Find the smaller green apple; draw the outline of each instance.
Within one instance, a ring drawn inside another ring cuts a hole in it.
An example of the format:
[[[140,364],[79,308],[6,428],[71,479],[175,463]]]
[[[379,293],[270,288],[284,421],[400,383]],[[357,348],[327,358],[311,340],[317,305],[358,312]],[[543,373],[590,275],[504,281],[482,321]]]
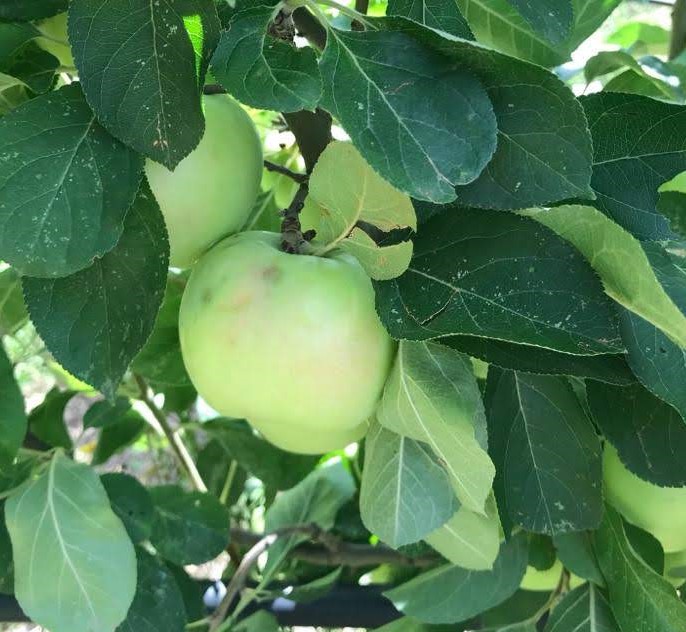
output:
[[[37,24],[37,28],[44,35],[39,37],[35,40],[39,47],[55,56],[59,60],[61,65],[67,67],[74,67],[75,64],[70,44],[68,39],[67,18],[67,12],[43,20]]]
[[[675,552],[665,554],[664,565],[664,577],[677,588],[681,587],[686,581],[686,550]]]
[[[550,568],[543,570],[539,570],[532,566],[527,566],[525,574],[520,585],[520,589],[532,591],[545,591],[547,592],[555,590],[560,580],[563,569],[561,561],[558,558]],[[572,573],[570,576],[570,588],[573,589],[583,584],[586,580]]]

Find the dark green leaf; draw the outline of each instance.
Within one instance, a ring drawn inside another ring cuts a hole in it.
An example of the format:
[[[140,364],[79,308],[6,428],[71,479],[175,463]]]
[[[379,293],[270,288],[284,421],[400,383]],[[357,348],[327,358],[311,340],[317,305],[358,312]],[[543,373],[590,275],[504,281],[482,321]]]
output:
[[[58,277],[70,274],[89,266],[95,258],[111,250],[122,235],[125,216],[138,188],[142,169],[142,158],[110,136],[98,123],[84,99],[78,84],[73,84],[27,102],[0,119],[0,246],[3,258],[23,274],[44,277]]]
[[[502,519],[506,517],[530,531],[553,535],[598,527],[602,514],[602,483],[600,442],[592,425],[567,382],[560,377],[542,376],[490,369],[486,396],[489,427],[490,452],[497,469],[495,488]]]
[[[486,91],[479,80],[465,69],[457,69],[451,61],[405,34],[395,31],[341,31],[330,28],[320,65],[324,86],[323,106],[339,120],[366,161],[393,186],[415,198],[443,203],[456,199],[454,185],[470,183],[479,175],[491,158],[496,147],[496,120]],[[433,98],[425,99],[429,92]]]
[[[113,512],[99,478],[91,467],[73,462],[58,450],[41,475],[8,499],[5,509],[6,524],[11,537],[14,555],[16,596],[23,610],[33,622],[54,632],[88,632],[113,630],[124,619],[133,599],[136,586],[136,558],[134,549],[121,522]]]
[[[606,506],[605,516],[601,525],[595,536],[594,546],[599,564],[606,580],[612,610],[622,630],[634,630],[638,621],[642,632],[683,632],[686,628],[686,605],[678,599],[676,592],[670,584],[638,558],[627,539],[621,517],[611,506]]]
[[[277,621],[274,615],[269,612],[263,610],[256,612],[242,620],[233,627],[233,632],[279,632],[280,629]]]
[[[510,632],[508,625],[514,622],[525,621],[534,617],[539,613],[550,597],[549,593],[542,591],[532,591],[519,589],[512,596],[500,604],[482,614],[479,618],[482,622],[483,626],[490,630],[503,628]]]
[[[311,47],[297,48],[292,44],[267,35],[268,26],[278,9],[277,2],[270,0],[254,0],[240,5],[229,18],[212,59],[212,74],[239,101],[256,108],[289,112],[303,109],[314,110],[322,94],[322,83],[315,52]]]
[[[21,286],[21,280],[16,271],[11,268],[8,268],[0,272],[0,335],[13,335],[25,324],[28,319],[28,314],[24,302]]]
[[[657,204],[658,211],[667,217],[670,222],[670,228],[677,233],[683,238],[686,237],[686,176],[681,173],[673,179],[659,187],[659,198]]]
[[[561,353],[543,348],[524,345],[519,345],[499,340],[469,336],[450,336],[441,339],[441,343],[501,368],[533,373],[556,375],[571,375],[589,378],[613,384],[625,385],[635,382],[635,378],[628,366],[623,354],[603,354],[591,356],[583,356]]]
[[[0,345],[0,469],[5,470],[11,466],[24,439],[28,425],[23,396],[14,377],[14,368],[1,344]]]
[[[24,277],[23,283],[25,298],[34,324],[49,349],[60,363],[75,376],[94,385],[111,399],[129,363],[150,335],[163,295],[166,278],[169,247],[163,217],[145,182],[125,219],[124,232],[117,246],[87,269],[62,279],[50,280]]]
[[[83,417],[83,424],[84,428],[103,428],[119,421],[131,408],[131,403],[129,399],[125,397],[118,397],[112,402],[105,400],[99,401],[92,404]]]
[[[199,452],[197,460],[198,470],[210,493],[219,498],[225,504],[229,506],[233,505],[243,491],[245,482],[247,478],[247,472],[234,460],[218,439],[212,439]],[[230,487],[226,488],[229,483]]]
[[[98,440],[93,456],[92,464],[97,465],[104,463],[114,455],[135,442],[145,429],[146,423],[142,417],[135,410],[130,410],[114,421],[105,426],[101,431]]]
[[[103,126],[129,146],[172,169],[196,147],[203,134],[204,126],[200,95],[208,62],[219,37],[219,24],[213,0],[168,0],[161,2],[146,0],[72,0],[69,13],[69,37],[85,94]]]
[[[19,79],[33,92],[37,94],[42,94],[53,88],[60,63],[56,57],[40,48],[37,44],[31,43],[18,56],[7,70],[8,74]]]
[[[464,620],[495,606],[506,599],[516,591],[524,574],[527,561],[527,539],[520,534],[503,544],[492,570],[488,571],[472,571],[455,566],[446,565],[426,572],[397,587],[392,589],[385,594],[401,612],[428,623],[450,623]]]
[[[593,548],[592,533],[586,531],[555,535],[554,542],[558,556],[564,567],[576,575],[592,582],[600,586],[604,586],[604,579],[598,565]]]
[[[649,532],[642,529],[630,523],[625,521],[624,526],[625,532],[629,543],[637,555],[657,574],[663,575],[664,571],[665,553],[659,540]]]
[[[166,566],[172,574],[183,598],[186,615],[186,619],[191,622],[197,621],[204,618],[206,614],[203,598],[203,594],[202,585],[195,579],[190,577],[184,569],[184,568],[167,562]]]
[[[57,388],[53,388],[46,396],[43,402],[30,413],[29,420],[29,427],[32,434],[45,443],[54,447],[60,447],[68,450],[72,450],[72,441],[67,430],[64,417],[65,407],[75,394],[73,391],[61,391]]]
[[[455,3],[438,0],[389,0],[386,15],[405,17],[434,29],[440,30],[465,39],[474,40],[473,35],[466,21]]]
[[[268,486],[281,490],[292,487],[302,480],[313,468],[319,460],[319,456],[293,454],[280,449],[257,436],[246,422],[242,421],[219,418],[205,423],[203,427],[209,434],[217,439],[231,456],[246,470],[261,480]]]
[[[545,627],[545,632],[621,632],[612,612],[610,605],[605,594],[594,584],[589,583],[578,587],[565,596],[553,611]]]
[[[12,548],[10,537],[5,522],[5,506],[3,502],[0,506],[0,594],[14,594],[14,566]]]
[[[393,432],[374,422],[366,436],[364,474],[361,481],[360,510],[365,526],[383,541],[395,547],[419,541],[449,520],[459,507],[448,474],[428,445]]]
[[[396,338],[425,339],[454,334],[467,334],[532,345],[577,354],[595,354],[621,351],[614,309],[595,274],[579,253],[563,240],[534,222],[512,214],[493,211],[448,208],[422,226],[415,240],[414,255],[407,272],[392,281],[376,284],[378,311],[389,332]]]
[[[282,591],[284,597],[292,601],[299,603],[308,603],[319,599],[328,594],[338,581],[341,575],[343,569],[339,567],[321,577],[303,584],[295,586],[290,586]]]
[[[552,568],[556,561],[556,554],[552,539],[548,536],[533,533],[529,534],[528,555],[528,565],[539,571],[543,571]]]
[[[632,55],[623,50],[614,50],[610,51],[600,51],[586,62],[584,69],[584,77],[587,84],[599,77],[622,69],[631,68],[636,70],[642,72],[641,66]]]
[[[150,488],[150,492],[155,508],[155,515],[152,535],[150,540],[161,556],[176,564],[198,564],[214,559],[229,543],[229,515],[227,509],[212,496],[198,492],[187,492],[175,484]]]
[[[66,10],[68,6],[69,0],[2,0],[0,7],[0,19],[14,21],[29,21],[53,16]]]
[[[589,381],[587,385],[588,401],[594,418],[603,433],[617,450],[623,463],[638,477],[663,487],[681,487],[686,485],[686,463],[683,456],[686,451],[686,424],[674,408],[657,398],[639,384],[626,387],[621,387]]]
[[[620,330],[628,351],[627,360],[632,369],[641,382],[653,393],[673,406],[686,420],[686,389],[682,388],[686,381],[686,350],[678,345],[653,325],[639,316],[627,310],[620,310]],[[681,253],[678,257],[674,252],[667,251],[655,243],[644,243],[643,247],[656,277],[674,303],[682,312],[686,314],[686,259]]]
[[[686,107],[661,102],[639,95],[611,93],[599,93],[582,99],[593,138],[594,156],[592,187],[597,197],[595,204],[602,211],[640,239],[655,240],[668,238],[672,235],[668,220],[657,211],[658,186],[686,168],[686,136],[679,132],[686,123]]]
[[[569,36],[574,20],[572,0],[508,0],[512,4],[536,32],[542,35],[545,39],[553,44],[560,44]]]
[[[154,515],[152,500],[146,488],[133,477],[123,473],[108,473],[101,476],[101,481],[109,498],[111,506],[116,515],[121,519],[132,541],[137,543],[149,539],[151,534]]]
[[[159,558],[151,555],[141,548],[136,548],[137,562],[137,587],[133,602],[123,623],[117,628],[117,632],[184,632],[187,619],[182,595],[172,573]]]

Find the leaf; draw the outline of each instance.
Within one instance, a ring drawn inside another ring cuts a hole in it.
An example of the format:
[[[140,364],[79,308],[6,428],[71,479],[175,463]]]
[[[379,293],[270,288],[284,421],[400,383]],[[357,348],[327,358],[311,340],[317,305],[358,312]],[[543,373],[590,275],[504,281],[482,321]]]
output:
[[[451,62],[407,35],[396,31],[342,31],[332,28],[328,30],[326,47],[320,62],[324,90],[322,105],[339,120],[366,161],[385,179],[401,191],[418,199],[444,203],[456,199],[454,185],[472,182],[491,159],[496,146],[496,122],[488,96],[480,81],[465,69],[457,69]]]
[[[593,584],[587,583],[573,590],[565,596],[552,612],[549,619],[544,628],[545,632],[621,632],[613,614],[606,596],[600,589]]]
[[[84,428],[103,428],[120,420],[127,412],[131,410],[131,403],[128,397],[117,397],[113,402],[102,400],[94,403],[89,407],[83,417],[83,424]]]
[[[0,335],[13,335],[28,321],[28,314],[25,307],[21,287],[21,280],[17,272],[10,267],[0,272]]]
[[[265,513],[265,533],[272,533],[281,527],[314,523],[324,530],[332,529],[338,510],[354,496],[355,488],[351,475],[340,462],[336,464],[322,467],[313,471],[295,487],[279,494],[274,502]],[[308,537],[301,534],[292,534],[277,539],[269,550],[265,573],[273,572],[285,558],[289,551]]]
[[[106,426],[101,430],[95,450],[93,454],[92,465],[98,465],[105,463],[114,455],[135,442],[143,432],[146,427],[146,421],[134,410],[129,410],[114,421]]]
[[[465,356],[435,343],[415,343],[404,341],[400,343],[395,364],[387,381],[377,413],[377,418],[381,425],[404,436],[427,443],[448,473],[454,490],[463,506],[482,514],[495,475],[494,466],[476,434],[476,427],[482,423],[484,413],[479,390],[469,361]]]
[[[602,514],[601,446],[593,426],[568,383],[560,377],[541,376],[491,369],[489,373],[486,400],[489,429],[490,453],[496,466],[495,489],[502,520],[506,516],[515,523],[530,531],[552,535],[598,527]]]
[[[52,89],[56,82],[56,74],[61,62],[53,55],[43,50],[36,43],[29,43],[7,69],[8,74],[16,77],[35,94],[42,94]]]
[[[279,628],[277,620],[274,615],[269,612],[262,610],[254,613],[238,622],[233,629],[236,632],[279,632],[280,628]]]
[[[61,391],[56,386],[46,396],[43,402],[31,411],[28,422],[31,433],[49,446],[62,448],[70,451],[73,447],[71,438],[67,429],[64,417],[64,412],[67,405],[76,393],[72,391]]]
[[[401,617],[376,629],[376,632],[430,632],[432,628],[416,620],[409,617]]]
[[[341,242],[340,247],[356,257],[370,277],[375,280],[389,280],[397,277],[407,270],[412,257],[413,245],[411,241],[402,241],[396,244],[385,246],[380,246],[366,233],[362,229],[355,227],[346,238]]]
[[[658,399],[639,384],[627,387],[617,387],[588,381],[587,390],[588,402],[595,420],[604,435],[618,451],[622,462],[635,474],[641,478],[661,487],[686,487],[686,468],[683,457],[686,447],[686,424],[674,408]]]
[[[0,423],[2,427],[0,433],[0,469],[5,470],[11,466],[24,440],[26,434],[28,423],[25,411],[23,395],[14,377],[14,368],[1,344],[0,345]]]
[[[298,603],[309,603],[320,599],[329,593],[339,581],[343,568],[339,567],[323,576],[303,584],[295,586],[289,586],[281,592],[288,600]]]
[[[591,264],[601,278],[607,294],[618,303],[656,326],[682,347],[686,347],[686,318],[672,301],[658,280],[640,243],[630,234],[596,209],[586,206],[563,206],[554,208],[529,210],[527,214],[553,230],[559,235],[573,244]]]
[[[106,492],[113,510],[123,523],[132,541],[138,543],[150,538],[154,513],[152,500],[146,488],[134,477],[123,473],[108,473],[101,476],[101,481]]]
[[[124,233],[115,248],[85,270],[64,278],[52,280],[24,277],[23,284],[25,299],[36,329],[58,362],[78,378],[96,387],[111,399],[130,361],[149,337],[163,296],[168,263],[169,246],[163,218],[148,185],[144,183],[125,220]]]
[[[686,107],[661,102],[639,95],[600,93],[581,98],[592,134],[594,149],[592,187],[596,194],[596,206],[639,239],[654,240],[670,238],[672,234],[668,222],[657,210],[658,186],[686,169],[686,141],[679,131],[686,123]]]
[[[472,336],[448,336],[440,339],[442,344],[501,368],[521,371],[529,373],[555,375],[572,375],[589,378],[612,384],[626,385],[636,381],[627,364],[623,354],[605,354],[590,356],[581,356],[558,352],[542,348],[515,344],[503,341]]]
[[[197,492],[187,492],[177,485],[165,485],[149,488],[149,492],[153,501],[155,513],[150,541],[162,557],[176,564],[201,564],[214,558],[222,552],[229,542],[229,511],[215,498],[208,494]]]
[[[624,50],[613,50],[609,51],[605,50],[597,53],[587,61],[584,67],[584,78],[587,84],[604,75],[615,72],[622,69],[631,68],[639,72],[643,72],[641,65],[636,60],[632,55]]]
[[[621,518],[617,512],[609,506],[606,506],[604,519],[595,536],[594,546],[599,563],[608,587],[609,599],[614,614],[621,630],[633,630],[636,622],[640,620],[642,632],[681,632],[686,630],[686,604],[679,600],[673,587],[664,579],[647,566],[636,554],[627,539]]]
[[[43,277],[61,277],[85,268],[116,245],[124,229],[124,218],[138,190],[143,165],[142,158],[110,136],[98,123],[85,101],[78,84],[73,84],[27,102],[0,119],[0,246],[2,257],[22,274]]]
[[[182,595],[186,617],[188,621],[193,622],[204,618],[206,614],[203,597],[203,589],[201,584],[195,579],[190,577],[184,568],[167,562],[166,567],[171,572],[178,587]]]
[[[414,241],[414,255],[407,272],[393,281],[376,284],[377,306],[381,319],[394,338],[425,339],[454,334],[468,334],[578,354],[594,354],[618,352],[624,350],[619,340],[615,312],[592,269],[575,250],[552,232],[513,214],[482,210],[448,208],[424,223]]]
[[[417,542],[450,519],[459,506],[452,488],[450,478],[428,445],[393,432],[374,422],[367,433],[365,443],[365,457],[360,496],[360,513],[365,526],[383,541],[394,547]]]
[[[527,3],[540,15],[540,2],[534,3],[528,0],[457,0],[457,4],[474,32],[478,41],[510,55],[545,66],[556,66],[566,61],[581,42],[591,35],[605,20],[619,4],[622,0],[572,0],[574,20],[571,32],[561,41],[548,41],[542,33],[538,33],[532,26],[514,7]],[[568,1],[558,3],[557,0],[546,0],[545,5],[558,7],[556,11],[560,12],[559,4],[569,4]]]
[[[26,23],[6,23],[0,22],[0,70],[7,72],[16,58],[27,44],[40,35],[40,31],[34,25]],[[3,7],[0,7],[0,19],[2,16]]]
[[[401,16],[423,24],[430,28],[446,32],[464,39],[473,40],[473,35],[466,21],[455,3],[438,0],[389,0],[386,15],[391,16]]]
[[[6,524],[12,540],[15,564],[15,586],[16,596],[23,610],[32,621],[55,632],[112,632],[124,618],[133,599],[136,585],[136,556],[132,545],[121,522],[111,510],[107,496],[96,473],[89,467],[72,461],[58,451],[41,475],[6,502]]]
[[[588,580],[598,586],[605,587],[605,582],[599,567],[593,548],[593,532],[573,532],[554,536],[554,543],[560,562],[570,571],[576,575]]]
[[[0,506],[0,594],[14,595],[14,566],[11,541],[5,522],[5,505],[3,502]]]
[[[11,21],[27,21],[50,17],[67,9],[69,0],[3,0],[0,6],[0,19]]]
[[[515,592],[525,572],[527,557],[526,539],[519,535],[501,545],[500,551],[492,570],[482,571],[467,570],[456,566],[446,565],[423,573],[403,584],[384,593],[402,613],[428,623],[450,623],[465,620],[502,602]]]
[[[686,349],[680,347],[654,326],[639,316],[627,310],[620,310],[620,330],[627,349],[627,360],[633,371],[643,385],[660,398],[670,404],[686,419],[686,392],[682,387],[686,379]],[[665,250],[659,244],[646,242],[641,244],[657,279],[676,306],[681,310],[682,314],[686,313],[686,259],[683,254],[683,249]]]
[[[573,25],[574,19],[572,0],[508,0],[536,32],[541,34],[546,40],[554,44],[558,44],[564,41],[569,35]]]
[[[290,489],[306,477],[320,460],[320,456],[296,454],[282,450],[256,435],[250,426],[245,421],[222,418],[216,418],[203,424],[203,430],[219,441],[226,452],[247,471],[264,482],[266,486],[279,490]]]
[[[303,109],[314,110],[322,94],[322,82],[314,50],[309,47],[297,48],[292,44],[268,35],[268,26],[278,10],[278,3],[274,0],[249,0],[231,12],[213,56],[211,69],[215,78],[238,100],[255,108],[291,112]]]
[[[195,148],[203,135],[204,125],[200,93],[209,59],[219,39],[219,25],[214,2],[210,0],[133,0],[123,3],[119,0],[72,0],[69,13],[69,38],[85,95],[102,125],[123,142],[146,156],[172,169]]]
[[[133,602],[123,623],[117,628],[117,632],[184,632],[186,624],[188,620],[185,612],[183,598],[172,573],[159,559],[139,547],[136,551],[137,559],[138,584]]]
[[[476,570],[490,570],[496,560],[500,546],[501,536],[500,522],[494,496],[489,496],[486,505],[486,515],[481,515],[461,507],[449,521],[427,536],[425,540],[444,557],[453,564],[464,568]]]
[[[681,235],[681,237],[686,237],[686,172],[682,172],[669,181],[661,185],[658,189],[659,195],[657,206],[658,211],[667,217],[670,223],[670,229]]]

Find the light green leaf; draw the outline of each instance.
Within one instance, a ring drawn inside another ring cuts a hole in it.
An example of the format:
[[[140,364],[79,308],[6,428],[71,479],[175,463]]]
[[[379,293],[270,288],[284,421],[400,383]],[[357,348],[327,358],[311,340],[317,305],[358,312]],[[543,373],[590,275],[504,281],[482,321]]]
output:
[[[521,533],[502,544],[497,558],[492,570],[478,571],[464,569],[456,566],[446,565],[421,574],[405,583],[384,593],[402,613],[428,623],[451,623],[465,620],[503,602],[517,590],[524,574],[527,561],[527,548],[526,539]]]
[[[554,609],[545,627],[544,632],[621,632],[616,621],[606,596],[598,587],[591,583],[587,583],[568,593]]]
[[[477,514],[462,506],[449,521],[425,538],[426,542],[435,549],[450,562],[461,567],[476,570],[490,570],[497,557],[501,539],[501,530],[495,498],[491,495],[486,502],[486,515]]]
[[[599,564],[606,581],[612,610],[622,630],[634,630],[638,621],[642,632],[686,632],[686,604],[680,601],[674,588],[663,578],[652,570],[635,552],[627,538],[621,517],[612,507],[606,505],[605,516],[600,528],[595,535],[594,547]]]
[[[432,627],[410,617],[403,617],[378,628],[377,628],[375,632],[430,632]]]
[[[25,324],[28,319],[28,313],[25,306],[21,286],[21,279],[15,270],[10,267],[0,272],[0,335],[12,335],[16,333],[19,328]]]
[[[341,142],[331,142],[318,159],[309,181],[309,197],[320,211],[320,219],[313,244],[315,253],[320,254],[340,245],[356,254],[372,249],[372,256],[365,253],[361,259],[364,266],[366,260],[369,270],[380,269],[381,273],[387,268],[386,274],[394,273],[403,261],[397,254],[391,265],[383,266],[382,249],[378,248],[372,239],[356,226],[360,222],[368,223],[386,232],[399,228],[409,227],[415,230],[417,225],[415,212],[409,197],[392,186],[374,171],[351,143]],[[400,255],[405,256],[412,251],[411,243],[404,242]],[[352,245],[348,246],[348,237],[352,238]]]
[[[340,247],[356,257],[370,277],[375,280],[389,280],[397,277],[407,270],[411,260],[413,251],[413,241],[403,241],[399,243],[386,246],[380,246],[368,235],[361,229],[355,226],[346,239],[340,243]]]
[[[282,592],[283,596],[292,601],[299,603],[308,603],[319,599],[329,593],[333,587],[337,584],[343,570],[341,566],[323,576],[303,584],[285,587]]]
[[[526,214],[552,229],[561,236],[571,242],[586,258],[599,275],[609,296],[628,309],[656,326],[682,347],[686,347],[686,317],[673,302],[659,282],[639,241],[601,212],[589,206],[569,205],[554,208],[528,210]]]
[[[482,514],[495,474],[494,466],[474,430],[484,415],[480,394],[469,360],[458,352],[438,344],[401,341],[394,367],[385,387],[377,415],[380,424],[400,434],[428,444],[447,470],[457,497],[464,506]]]
[[[17,599],[25,612],[34,622],[55,632],[111,632],[123,621],[134,598],[137,576],[135,551],[123,525],[110,508],[109,500],[96,473],[89,467],[72,461],[58,451],[44,472],[18,493],[9,498],[6,505],[6,522],[12,541],[15,564],[15,587]]]
[[[325,530],[333,527],[338,510],[353,497],[355,490],[354,483],[350,474],[340,462],[315,470],[293,488],[278,495],[276,499],[265,514],[265,531],[270,534],[281,527],[313,523]],[[297,534],[280,537],[270,548],[265,572],[273,571],[278,567],[290,550],[306,539],[307,535]]]
[[[0,346],[0,469],[6,469],[11,466],[24,439],[28,425],[23,396],[14,377],[14,368],[7,355],[1,343]]]
[[[459,507],[447,472],[442,466],[428,445],[393,432],[373,421],[365,440],[365,458],[360,499],[360,513],[365,526],[383,541],[394,547],[416,542],[447,521]]]

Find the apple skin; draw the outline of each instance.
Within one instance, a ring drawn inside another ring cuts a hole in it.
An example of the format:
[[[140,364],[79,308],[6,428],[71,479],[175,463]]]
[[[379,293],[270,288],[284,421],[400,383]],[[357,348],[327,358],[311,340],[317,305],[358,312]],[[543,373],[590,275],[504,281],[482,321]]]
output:
[[[686,581],[686,550],[674,552],[665,554],[664,577],[676,588],[680,588]],[[675,572],[672,574],[672,569]]]
[[[75,64],[68,36],[67,21],[68,23],[67,13],[65,12],[41,21],[37,25],[38,30],[42,32],[46,37],[38,37],[35,41],[40,48],[48,52],[57,58],[62,66],[74,68]]]
[[[396,346],[378,319],[371,282],[354,256],[334,251],[327,257],[288,254],[280,251],[280,234],[254,231],[228,237],[203,256],[193,270],[182,300],[179,322],[181,348],[188,373],[201,396],[223,416],[247,419],[275,445],[294,452],[317,453],[343,447],[362,436],[377,404],[390,369]]]
[[[603,466],[605,497],[622,515],[627,521],[650,533],[659,540],[666,554],[686,549],[686,487],[672,488],[660,487],[641,479],[627,469],[621,461],[615,448],[606,442],[603,454]]]
[[[520,586],[521,590],[538,591],[553,591],[557,586],[563,570],[563,565],[558,558],[549,569],[540,570],[528,565]],[[571,573],[569,582],[571,590],[583,584],[586,580]]]
[[[215,242],[241,229],[249,216],[258,195],[263,163],[261,143],[257,131],[248,114],[229,95],[212,95],[203,97],[206,126],[204,135],[198,146],[172,171],[150,159],[146,160],[145,173],[165,219],[170,241],[170,266],[180,268],[188,267]]]

